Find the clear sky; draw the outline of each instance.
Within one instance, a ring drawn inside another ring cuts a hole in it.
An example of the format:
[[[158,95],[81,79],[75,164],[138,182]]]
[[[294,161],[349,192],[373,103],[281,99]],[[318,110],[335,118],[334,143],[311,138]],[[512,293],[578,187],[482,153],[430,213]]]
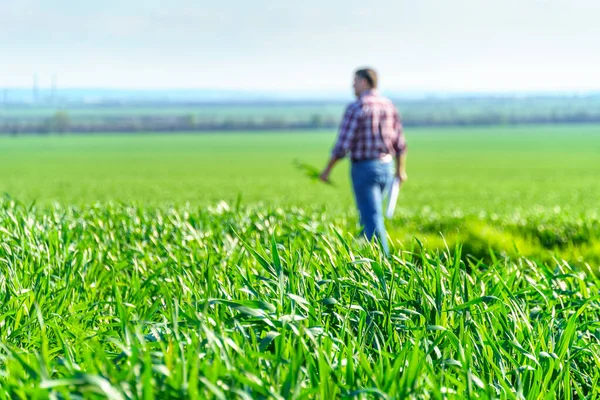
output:
[[[344,90],[349,88],[352,71],[356,66],[373,65],[380,73],[383,87],[389,90],[525,91],[530,90],[600,90],[600,0],[352,0],[162,0],[0,0],[0,86],[30,86],[36,72],[41,86],[48,86],[54,73],[61,87],[184,88],[287,90]]]

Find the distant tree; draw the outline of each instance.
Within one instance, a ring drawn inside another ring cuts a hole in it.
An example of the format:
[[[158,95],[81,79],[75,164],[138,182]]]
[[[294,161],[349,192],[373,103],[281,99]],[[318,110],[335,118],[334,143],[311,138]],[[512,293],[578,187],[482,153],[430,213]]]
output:
[[[268,116],[264,118],[263,122],[266,128],[282,128],[286,126],[286,122],[284,118],[277,116]]]
[[[323,124],[323,116],[319,114],[313,114],[310,119],[310,125],[314,127],[321,127]]]
[[[197,127],[198,123],[198,118],[196,114],[192,113],[188,114],[184,117],[184,123],[188,128],[192,129]]]
[[[237,126],[239,126],[239,119],[236,118],[231,116],[228,116],[223,120],[222,124],[221,124],[223,128],[233,128]]]
[[[65,111],[60,110],[55,112],[50,121],[50,129],[55,132],[65,133],[69,129],[71,122],[69,114]]]
[[[333,116],[327,116],[324,120],[324,125],[328,127],[333,127],[337,126],[338,122],[338,118]]]

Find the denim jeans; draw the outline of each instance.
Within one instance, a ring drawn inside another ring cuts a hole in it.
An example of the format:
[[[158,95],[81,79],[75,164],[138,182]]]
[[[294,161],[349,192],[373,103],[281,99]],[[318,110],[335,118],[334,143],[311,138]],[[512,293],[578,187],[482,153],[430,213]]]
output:
[[[383,194],[387,187],[393,182],[394,170],[393,162],[384,162],[377,160],[370,160],[366,161],[353,162],[351,168],[351,175],[356,203],[359,213],[362,229],[362,233],[369,241],[376,237],[386,254],[389,255],[389,249],[386,232],[384,224],[383,209]]]

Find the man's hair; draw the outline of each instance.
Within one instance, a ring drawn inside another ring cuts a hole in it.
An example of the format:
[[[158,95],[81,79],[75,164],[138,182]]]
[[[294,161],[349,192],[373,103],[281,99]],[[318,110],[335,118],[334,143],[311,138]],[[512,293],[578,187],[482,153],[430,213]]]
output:
[[[376,88],[378,83],[378,78],[377,74],[375,70],[371,68],[363,68],[356,70],[355,75],[366,80],[370,85],[372,88]]]

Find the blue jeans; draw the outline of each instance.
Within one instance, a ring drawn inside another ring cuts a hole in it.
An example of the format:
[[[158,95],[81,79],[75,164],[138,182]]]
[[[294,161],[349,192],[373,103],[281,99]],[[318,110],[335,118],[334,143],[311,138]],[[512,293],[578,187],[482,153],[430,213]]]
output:
[[[387,255],[389,252],[383,214],[383,191],[393,182],[394,170],[393,162],[384,162],[377,160],[369,160],[365,161],[353,162],[351,168],[351,174],[355,198],[360,217],[360,221],[362,228],[362,233],[369,241],[376,237]]]

